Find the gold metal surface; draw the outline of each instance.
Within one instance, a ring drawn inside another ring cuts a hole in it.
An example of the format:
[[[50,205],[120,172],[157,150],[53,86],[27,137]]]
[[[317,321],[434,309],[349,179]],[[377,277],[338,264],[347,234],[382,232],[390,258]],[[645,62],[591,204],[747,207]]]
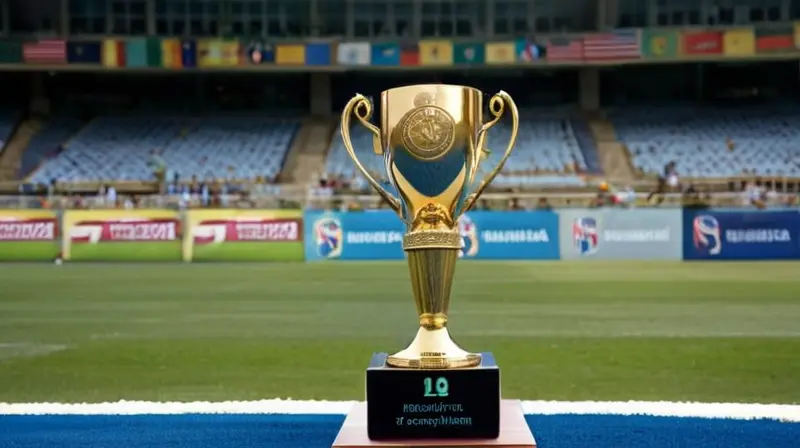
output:
[[[416,337],[408,348],[389,357],[387,363],[394,367],[438,369],[472,367],[480,364],[480,356],[465,352],[453,342],[446,327],[451,288],[462,240],[458,227],[458,217],[469,210],[483,191],[501,170],[512,151],[519,128],[518,110],[510,96],[502,91],[489,99],[490,122],[483,123],[483,92],[464,86],[431,84],[400,87],[381,92],[380,128],[372,124],[373,106],[365,96],[357,95],[348,102],[342,114],[341,132],[347,152],[370,185],[384,198],[406,224],[407,231],[402,246],[407,253],[413,292],[421,326]],[[395,196],[370,175],[358,158],[351,142],[350,127],[352,115],[372,133],[374,154],[383,156],[389,181],[400,195]],[[480,182],[475,178],[481,163],[487,159],[486,134],[507,112],[511,117],[511,139],[498,164]]]

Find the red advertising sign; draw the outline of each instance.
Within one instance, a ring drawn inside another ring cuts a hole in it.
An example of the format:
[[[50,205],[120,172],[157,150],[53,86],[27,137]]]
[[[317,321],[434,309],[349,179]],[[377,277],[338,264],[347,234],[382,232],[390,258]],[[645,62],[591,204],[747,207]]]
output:
[[[265,219],[254,217],[239,217],[229,219],[204,220],[195,225],[193,229],[194,244],[202,245],[225,242],[297,242],[302,240],[302,232],[300,219]]]
[[[51,218],[36,218],[26,219],[22,217],[4,217],[0,219],[0,241],[8,242],[11,241],[52,241],[56,239],[57,231],[57,222],[55,217]]]
[[[699,33],[687,33],[683,35],[683,46],[684,54],[689,55],[698,55],[721,54],[723,49],[723,44],[722,33],[716,32],[703,32]]]
[[[117,220],[81,221],[72,224],[69,234],[72,244],[94,244],[102,241],[121,242],[164,241],[175,241],[180,239],[180,222],[176,219],[123,219]]]

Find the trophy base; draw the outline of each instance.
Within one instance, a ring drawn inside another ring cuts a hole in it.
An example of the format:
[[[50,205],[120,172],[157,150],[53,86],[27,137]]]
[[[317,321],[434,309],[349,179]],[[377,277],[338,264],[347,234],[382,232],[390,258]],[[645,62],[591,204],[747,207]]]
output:
[[[357,403],[348,414],[332,446],[334,448],[391,447],[421,447],[436,448],[453,447],[476,448],[482,447],[507,448],[536,448],[536,442],[532,433],[525,420],[519,400],[503,400],[500,406],[500,429],[497,438],[441,439],[400,439],[385,441],[371,440],[368,435],[367,426],[367,406],[363,403]]]
[[[429,330],[420,327],[416,336],[410,345],[405,349],[388,357],[386,362],[389,366],[401,368],[426,369],[452,369],[476,367],[481,364],[481,356],[467,352],[459,347],[450,337],[447,328]]]
[[[446,370],[438,369],[406,369],[391,367],[386,364],[387,355],[383,353],[373,354],[366,372],[366,402],[368,439],[379,440],[445,439],[496,439],[500,433],[501,423],[501,397],[500,370],[491,352],[480,353],[481,365],[471,368]]]

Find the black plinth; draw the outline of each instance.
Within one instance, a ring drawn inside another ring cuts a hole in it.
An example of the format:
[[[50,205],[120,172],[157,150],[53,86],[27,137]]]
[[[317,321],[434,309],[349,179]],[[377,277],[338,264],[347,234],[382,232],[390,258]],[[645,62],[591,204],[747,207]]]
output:
[[[411,439],[490,439],[499,437],[500,427],[500,373],[492,353],[481,353],[482,364],[474,368],[443,370],[405,369],[386,366],[387,353],[374,354],[366,374],[367,435],[374,440]]]

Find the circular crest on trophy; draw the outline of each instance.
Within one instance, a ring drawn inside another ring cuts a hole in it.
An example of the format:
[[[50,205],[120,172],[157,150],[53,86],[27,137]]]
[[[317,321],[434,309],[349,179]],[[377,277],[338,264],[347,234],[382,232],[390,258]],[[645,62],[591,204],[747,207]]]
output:
[[[435,97],[429,93],[420,93],[414,97],[415,109],[410,112],[403,118],[401,132],[403,142],[406,149],[417,158],[423,160],[435,160],[447,153],[453,146],[455,139],[455,121],[447,111],[434,105]]]

